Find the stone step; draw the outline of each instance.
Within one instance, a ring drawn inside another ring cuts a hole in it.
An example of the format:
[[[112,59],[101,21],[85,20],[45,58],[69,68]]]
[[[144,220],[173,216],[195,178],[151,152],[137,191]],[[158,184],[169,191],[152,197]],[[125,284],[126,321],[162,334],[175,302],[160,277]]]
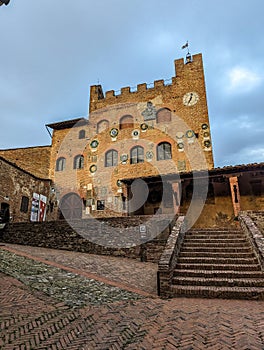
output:
[[[200,278],[194,277],[183,277],[177,276],[173,278],[172,283],[174,285],[181,285],[204,286],[218,286],[222,287],[227,286],[232,287],[230,286],[237,287],[264,287],[264,278],[247,278],[249,279],[241,278],[223,278],[217,277],[219,278],[211,277],[213,278],[198,277]]]
[[[217,298],[259,299],[264,300],[264,274],[252,247],[245,234],[241,230],[210,229],[198,229],[187,232],[179,254],[170,289],[175,296]]]
[[[248,243],[248,241],[244,238],[212,238],[212,239],[207,237],[205,238],[196,238],[192,237],[191,239],[185,239],[184,241],[185,244],[192,243],[201,243],[205,244],[210,243],[227,243],[225,244],[234,243],[240,243],[238,244],[244,243]]]
[[[240,230],[232,230],[214,229],[198,229],[196,230],[191,230],[187,232],[186,231],[186,235],[199,234],[208,234],[206,233],[213,235],[223,234],[227,235],[232,234],[244,234],[244,232]]]
[[[208,251],[190,252],[191,251],[182,250],[180,253],[180,258],[182,258],[186,257],[186,258],[190,257],[190,258],[194,257],[221,258],[255,258],[255,256],[253,252],[233,252],[231,253],[224,250],[216,252],[212,252]]]
[[[212,270],[217,271],[219,270],[224,271],[222,270],[228,271],[232,270],[233,271],[261,271],[261,268],[259,264],[242,264],[244,265],[238,264],[222,264],[218,263],[214,264],[196,263],[177,263],[175,269],[188,270],[199,270],[197,271],[206,270]]]
[[[237,264],[242,265],[247,264],[245,265],[253,264],[257,264],[258,262],[257,258],[232,258],[234,257],[225,258],[199,257],[181,257],[181,254],[178,259],[178,263],[189,264],[201,263],[214,265],[223,264]]]
[[[203,231],[207,232],[208,231],[219,231],[226,232],[230,231],[241,232],[243,231],[239,228],[231,227],[204,227],[200,228],[192,228],[187,232],[192,232]]]
[[[246,278],[244,279],[253,278],[264,278],[264,272],[260,270],[256,271],[248,271],[244,270],[240,271],[230,270],[197,270],[185,269],[187,270],[181,269],[175,269],[174,271],[174,275],[175,277],[180,276],[192,277],[217,278]]]
[[[200,286],[183,286],[177,285],[179,286],[172,285],[170,288],[172,292],[173,292],[175,296],[192,297],[207,298],[240,299],[247,299],[264,300],[264,287],[230,287]]]
[[[215,252],[213,253],[223,252],[231,254],[232,253],[252,253],[253,251],[251,247],[235,247],[231,248],[227,247],[217,247],[219,246],[212,247],[202,246],[202,248],[199,244],[199,246],[193,246],[195,247],[189,246],[183,246],[181,250],[181,252],[187,253],[188,252],[192,253],[195,252],[202,252],[206,254],[211,252],[211,253]]]
[[[188,240],[205,239],[212,239],[223,240],[228,239],[226,240],[235,239],[241,239],[245,240],[247,239],[244,234],[236,235],[223,235],[221,234],[217,235],[213,235],[207,234],[209,235],[201,234],[196,234],[192,235],[187,235],[185,236],[185,240],[190,241]]]
[[[217,243],[199,242],[183,242],[182,247],[183,248],[207,248],[205,247],[212,248],[251,248],[251,245],[248,243],[250,242],[238,243],[223,243],[215,242]]]

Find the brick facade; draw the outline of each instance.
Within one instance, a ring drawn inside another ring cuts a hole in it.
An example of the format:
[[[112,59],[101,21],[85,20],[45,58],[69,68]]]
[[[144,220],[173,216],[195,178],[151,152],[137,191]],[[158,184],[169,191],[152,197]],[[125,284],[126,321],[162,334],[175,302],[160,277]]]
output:
[[[187,64],[181,59],[175,61],[175,69],[176,73],[170,84],[166,85],[163,80],[155,81],[153,87],[149,88],[144,84],[139,84],[136,91],[132,93],[129,87],[121,88],[121,92],[118,96],[112,91],[108,91],[104,94],[100,85],[91,86],[90,93],[90,113],[88,123],[82,119],[52,124],[48,125],[53,131],[51,155],[50,177],[55,183],[60,199],[64,199],[64,195],[70,193],[79,195],[84,200],[86,213],[94,216],[102,216],[101,212],[96,210],[99,202],[104,204],[103,216],[121,215],[125,212],[140,214],[154,214],[158,209],[161,214],[171,214],[175,212],[175,207],[171,189],[173,184],[162,180],[159,188],[153,184],[143,189],[143,184],[138,182],[136,186],[119,186],[121,181],[153,176],[162,176],[173,173],[189,172],[193,170],[208,169],[213,169],[213,161],[202,57],[201,53],[193,56],[192,62]],[[83,163],[80,169],[76,170],[74,164],[78,156],[83,156]],[[56,162],[64,161],[63,171],[56,171]],[[144,191],[148,197],[141,204],[140,197]],[[157,197],[163,197],[164,192],[168,193],[166,203]],[[138,203],[135,198],[139,198]]]
[[[38,146],[36,147],[32,147],[20,148],[12,149],[0,150],[0,155],[11,162],[15,164],[19,167],[40,178],[49,178],[50,156],[51,146]]]

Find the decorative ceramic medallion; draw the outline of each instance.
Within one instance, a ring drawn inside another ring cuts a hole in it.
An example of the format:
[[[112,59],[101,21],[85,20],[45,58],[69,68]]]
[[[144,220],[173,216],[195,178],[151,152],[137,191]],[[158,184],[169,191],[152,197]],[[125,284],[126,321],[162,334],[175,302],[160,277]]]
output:
[[[179,151],[183,151],[184,147],[184,144],[182,143],[178,143],[177,146]]]
[[[148,128],[148,124],[144,123],[143,122],[140,126],[142,132],[146,132]]]
[[[90,145],[92,149],[96,149],[98,147],[99,143],[99,141],[98,140],[94,140],[92,141],[91,141]]]
[[[117,184],[118,187],[122,187],[122,181],[121,180],[117,180],[116,184]]]
[[[187,138],[191,138],[195,136],[195,134],[193,130],[187,130],[186,132],[186,136]]]
[[[176,138],[178,139],[182,139],[184,137],[184,133],[180,131],[176,133]]]
[[[133,129],[132,134],[133,139],[138,139],[140,134],[140,131],[138,130],[134,130]]]
[[[146,158],[149,162],[150,161],[152,160],[154,155],[152,151],[147,151],[146,154]]]
[[[119,132],[117,128],[112,128],[110,131],[110,135],[112,138],[116,138],[118,134],[118,132]]]
[[[211,142],[209,140],[205,140],[207,141],[204,141],[204,146],[207,148],[211,147]]]
[[[122,154],[120,157],[121,162],[122,164],[126,164],[126,163],[128,159],[128,154]]]
[[[91,173],[95,173],[97,171],[97,167],[94,163],[93,165],[91,165],[89,169]]]

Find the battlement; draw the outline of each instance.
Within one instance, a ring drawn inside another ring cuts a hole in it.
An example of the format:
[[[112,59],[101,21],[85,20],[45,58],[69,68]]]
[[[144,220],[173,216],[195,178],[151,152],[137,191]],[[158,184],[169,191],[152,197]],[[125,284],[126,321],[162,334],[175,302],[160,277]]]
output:
[[[101,85],[92,85],[90,88],[90,112],[94,111],[100,106],[105,103],[120,103],[124,101],[127,101],[130,97],[137,98],[138,94],[143,95],[149,92],[158,91],[165,91],[173,86],[177,85],[179,79],[185,78],[194,74],[197,74],[197,71],[203,71],[202,58],[202,54],[196,54],[191,57],[191,61],[185,62],[183,57],[174,61],[175,71],[175,76],[171,78],[166,80],[162,79],[156,80],[151,84],[143,83],[138,84],[136,87],[122,87],[119,91],[109,90],[104,93]]]

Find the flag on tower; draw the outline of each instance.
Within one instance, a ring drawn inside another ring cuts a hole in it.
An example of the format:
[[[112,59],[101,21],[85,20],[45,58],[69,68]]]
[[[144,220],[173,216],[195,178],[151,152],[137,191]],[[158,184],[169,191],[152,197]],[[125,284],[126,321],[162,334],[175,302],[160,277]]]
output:
[[[182,46],[182,49],[184,49],[188,47],[188,40],[185,45]]]

